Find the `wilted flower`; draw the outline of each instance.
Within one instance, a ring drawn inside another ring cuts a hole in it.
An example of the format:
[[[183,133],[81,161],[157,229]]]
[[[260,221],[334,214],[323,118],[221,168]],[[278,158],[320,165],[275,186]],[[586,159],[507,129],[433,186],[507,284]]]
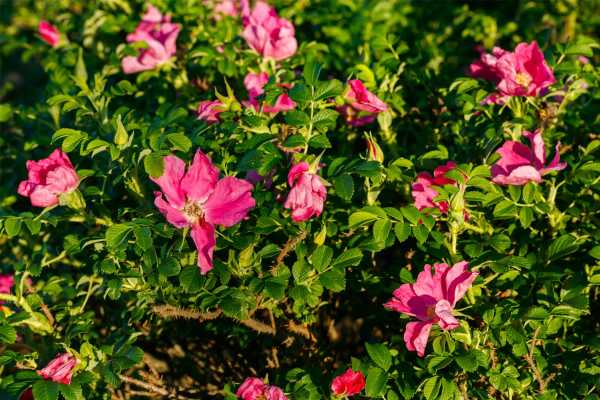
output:
[[[262,56],[266,58],[270,58],[279,61],[290,57],[297,51],[297,44],[294,27],[289,20],[278,17],[276,10],[263,1],[257,1],[252,11],[248,13],[247,6],[242,8],[244,27],[243,35],[249,46]]]
[[[344,117],[348,124],[355,126],[360,126],[368,124],[374,121],[379,113],[387,110],[388,106],[376,96],[365,88],[363,84],[360,80],[357,79],[348,81],[348,86],[344,94],[344,99],[347,103],[336,108]]]
[[[248,92],[249,100],[243,103],[248,107],[252,107],[257,111],[261,108],[257,98],[264,93],[264,86],[268,83],[269,79],[268,73],[262,72],[259,73],[248,73],[244,80],[244,84]],[[291,99],[287,93],[282,93],[276,100],[274,105],[270,105],[265,102],[262,105],[262,111],[266,113],[275,113],[283,111],[288,111],[296,107],[296,103]],[[281,84],[278,86],[287,88],[290,86]]]
[[[55,205],[59,203],[61,198],[65,199],[65,195],[75,191],[79,184],[80,180],[67,155],[60,149],[56,149],[48,158],[37,161],[28,160],[26,164],[28,172],[28,179],[20,183],[18,189],[18,193],[23,196],[29,197],[32,205],[38,207],[46,207]]]
[[[191,235],[198,251],[198,265],[204,275],[213,268],[213,253],[216,243],[214,225],[229,227],[239,223],[255,205],[255,201],[252,196],[253,185],[244,180],[229,176],[221,179],[218,178],[219,172],[212,162],[202,151],[198,150],[191,165],[186,169],[184,161],[175,156],[165,156],[164,161],[164,173],[158,178],[151,178],[163,190],[155,192],[155,204],[168,221],[177,228],[191,227]]]
[[[448,161],[445,165],[442,165],[435,168],[433,176],[427,172],[422,172],[417,175],[417,179],[412,186],[412,196],[414,200],[414,206],[420,211],[426,208],[438,208],[443,213],[448,213],[449,205],[447,201],[435,201],[434,199],[438,196],[438,192],[432,186],[457,185],[456,181],[445,176],[446,173],[456,168],[456,163],[452,161]]]
[[[205,121],[209,123],[214,123],[219,122],[219,114],[224,111],[224,105],[221,101],[217,100],[206,100],[200,102],[197,111],[197,118]]]
[[[46,367],[36,372],[45,379],[58,383],[66,384],[70,384],[72,378],[73,370],[79,361],[69,353],[65,353],[58,356],[51,361]]]
[[[465,295],[466,291],[470,288],[478,273],[469,271],[467,262],[463,261],[450,267],[446,264],[434,264],[434,273],[432,274],[431,265],[425,265],[424,270],[418,276],[415,284],[403,284],[393,292],[393,298],[385,304],[385,308],[415,317],[420,321],[408,323],[404,334],[404,341],[409,351],[417,351],[418,356],[423,357],[432,325],[437,324],[444,330],[451,330],[459,327],[459,321],[453,316],[453,310],[457,302]]]
[[[323,212],[324,204],[327,195],[327,191],[321,179],[317,174],[309,172],[310,168],[308,162],[300,162],[292,167],[288,174],[288,184],[292,186],[285,203],[285,208],[292,210],[292,219],[297,222],[306,221],[314,216],[318,216]]]
[[[340,396],[352,396],[358,394],[362,391],[365,386],[365,378],[361,371],[353,371],[351,367],[342,374],[334,378],[331,384],[331,390],[335,395]]]
[[[560,161],[559,144],[558,142],[555,148],[555,155],[550,164],[545,166],[546,158],[546,152],[541,130],[537,130],[533,132],[524,131],[523,135],[531,141],[531,148],[519,142],[513,141],[507,141],[503,145],[497,152],[502,157],[491,167],[492,181],[499,184],[508,185],[523,185],[529,182],[542,182],[542,176],[554,170],[558,171],[566,168],[567,164]]]
[[[41,20],[38,26],[38,34],[40,35],[41,39],[53,47],[55,47],[59,45],[61,37],[60,32],[55,26],[44,20]]]
[[[283,391],[275,385],[266,385],[261,379],[254,377],[246,379],[238,389],[235,396],[242,400],[288,400]]]
[[[170,15],[163,16],[158,9],[150,5],[142,20],[134,32],[127,36],[127,43],[141,42],[145,42],[148,48],[140,49],[138,56],[127,56],[122,61],[122,67],[124,72],[128,74],[153,69],[158,66],[167,62],[176,52],[176,40],[180,30],[180,26],[170,22]]]

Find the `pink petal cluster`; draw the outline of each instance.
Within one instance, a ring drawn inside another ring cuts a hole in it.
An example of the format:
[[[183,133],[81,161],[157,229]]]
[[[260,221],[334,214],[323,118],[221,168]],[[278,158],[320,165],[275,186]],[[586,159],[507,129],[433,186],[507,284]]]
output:
[[[547,64],[543,54],[539,48],[537,42],[533,41],[529,44],[521,43],[511,52],[495,47],[491,54],[482,53],[479,60],[472,63],[469,69],[472,76],[488,80],[496,84],[500,95],[485,102],[489,103],[493,102],[500,103],[502,96],[538,96],[543,94],[547,88],[556,81],[552,70]]]
[[[214,7],[215,17],[216,19],[220,19],[220,15],[225,15],[235,17],[239,16],[239,6],[237,0],[222,0]]]
[[[12,274],[0,274],[0,293],[8,294],[12,291],[11,290],[14,285],[14,275]]]
[[[59,196],[64,193],[68,193],[75,190],[78,187],[80,180],[67,155],[60,149],[56,149],[48,158],[37,161],[29,160],[26,164],[28,172],[28,179],[19,183],[18,193],[23,196],[29,197],[32,205],[38,207],[46,207],[55,205],[59,203]]]
[[[123,70],[126,74],[135,73],[147,70],[151,70],[158,66],[167,62],[176,52],[176,40],[180,30],[180,26],[170,22],[170,15],[163,16],[158,9],[150,5],[147,11],[135,31],[127,36],[127,43],[141,42],[145,42],[148,48],[140,49],[138,56],[127,56],[122,61],[122,66]]]
[[[37,371],[37,374],[48,380],[58,383],[66,384],[70,384],[72,378],[73,370],[79,361],[69,353],[65,353],[54,358],[46,367],[41,370]]]
[[[558,171],[567,167],[566,163],[560,162],[559,143],[555,146],[555,155],[550,164],[544,165],[546,161],[546,151],[541,131],[537,130],[533,132],[524,131],[523,136],[530,140],[531,148],[517,141],[506,141],[503,145],[497,152],[502,157],[491,167],[492,181],[503,185],[524,185],[529,182],[542,182],[542,176],[552,171]]]
[[[288,400],[283,391],[279,387],[272,385],[266,385],[261,379],[254,377],[246,379],[238,389],[236,395],[239,399],[246,400]]]
[[[0,274],[0,293],[9,294],[10,294],[11,290],[14,285],[14,275],[12,274]],[[0,310],[3,303],[0,299]]]
[[[331,390],[335,396],[351,396],[359,394],[363,390],[365,386],[365,378],[361,371],[353,371],[351,367],[342,374],[334,378],[331,384]]]
[[[292,209],[292,219],[296,222],[306,221],[314,216],[318,216],[323,212],[324,204],[327,195],[327,191],[321,179],[317,174],[309,172],[310,167],[307,162],[300,162],[292,167],[288,174],[288,184],[292,186],[284,205],[288,209]]]
[[[451,267],[446,264],[434,264],[434,271],[432,275],[431,265],[425,265],[424,269],[418,276],[415,284],[403,284],[393,292],[393,298],[385,304],[385,308],[415,317],[420,321],[408,323],[404,334],[404,341],[409,351],[416,351],[420,358],[424,356],[429,334],[433,324],[438,324],[442,330],[451,330],[459,327],[459,321],[453,316],[453,310],[457,302],[465,295],[466,291],[470,288],[478,273],[469,271],[467,262],[463,261],[458,263]]]
[[[178,228],[191,227],[191,236],[198,251],[198,265],[203,275],[213,269],[213,253],[216,242],[214,225],[229,227],[239,223],[255,205],[255,201],[252,196],[253,185],[246,181],[231,176],[219,179],[219,171],[202,151],[198,150],[191,165],[187,169],[184,161],[175,156],[165,156],[164,161],[164,174],[158,178],[151,178],[163,190],[155,192],[155,204],[169,222]]]
[[[269,79],[268,73],[263,72],[258,73],[248,73],[244,80],[244,84],[248,92],[249,100],[243,104],[247,107],[251,107],[257,111],[261,110],[261,106],[257,98],[264,93],[264,86],[268,83]],[[267,113],[274,113],[291,110],[296,107],[296,103],[291,99],[287,93],[282,93],[276,100],[274,105],[269,105],[263,102],[262,107],[262,112]],[[278,86],[285,88],[289,88],[289,85],[281,84]]]
[[[217,100],[206,100],[200,102],[197,111],[197,118],[205,121],[209,123],[216,123],[220,121],[219,118],[220,113],[224,111],[224,105],[221,101]]]
[[[249,46],[263,57],[273,59],[277,61],[291,57],[297,51],[297,42],[295,36],[295,29],[291,22],[278,16],[276,10],[263,1],[257,1],[253,9],[250,11],[247,3],[242,5],[242,12],[244,27],[243,36]]]
[[[456,181],[445,176],[446,173],[456,168],[456,162],[450,161],[443,165],[439,166],[435,168],[433,176],[427,172],[422,172],[417,175],[417,179],[412,186],[412,196],[414,200],[414,206],[420,211],[426,208],[437,208],[443,213],[448,213],[449,205],[447,201],[435,201],[434,199],[438,196],[438,192],[432,186],[457,185]]]
[[[362,126],[373,122],[379,113],[387,110],[388,106],[376,96],[365,88],[364,84],[360,80],[356,79],[348,81],[348,87],[345,92],[344,97],[346,104],[338,107],[338,111],[343,115],[347,123],[352,126]]]
[[[44,20],[40,20],[38,27],[38,33],[43,41],[44,41],[53,47],[57,47],[60,42],[60,32],[55,26]]]

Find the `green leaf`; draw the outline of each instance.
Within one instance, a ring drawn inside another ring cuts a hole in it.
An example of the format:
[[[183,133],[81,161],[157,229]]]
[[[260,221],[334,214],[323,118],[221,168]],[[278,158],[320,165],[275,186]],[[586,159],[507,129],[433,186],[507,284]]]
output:
[[[364,211],[357,211],[350,215],[348,225],[349,223],[349,228],[354,229],[358,227],[363,225],[368,224],[380,218],[379,215],[370,212]]]
[[[180,274],[181,268],[179,262],[173,257],[167,257],[159,264],[158,268],[159,274],[167,277],[176,276]]]
[[[64,384],[60,384],[59,387],[60,392],[66,400],[82,400],[84,399],[82,390],[81,386],[74,383],[68,385]]]
[[[0,123],[6,122],[7,121],[11,119],[12,115],[12,109],[10,104],[0,104]]]
[[[456,362],[464,371],[469,372],[474,372],[478,367],[478,362],[477,358],[474,353],[469,352],[462,354],[455,357]]]
[[[430,232],[424,224],[420,224],[418,225],[413,227],[412,230],[413,234],[419,243],[422,244],[426,241],[428,237]]]
[[[296,134],[298,135],[292,135],[288,137],[287,138],[283,144],[284,147],[293,148],[299,147],[303,147],[306,143],[305,138],[301,135]]]
[[[429,378],[424,382],[423,387],[423,393],[424,397],[428,400],[432,400],[437,398],[441,388],[441,382],[439,377],[436,376]]]
[[[330,290],[334,292],[338,292],[344,290],[346,285],[345,273],[343,268],[339,268],[332,269],[320,275],[319,276],[319,281],[325,288]]]
[[[186,292],[193,293],[199,291],[202,286],[203,278],[200,273],[198,267],[194,265],[195,266],[191,266],[183,268],[179,276],[180,283]]]
[[[288,92],[289,97],[290,96],[293,101],[298,103],[303,104],[310,100],[310,93],[306,85],[300,83],[296,83]]]
[[[329,80],[318,83],[316,88],[314,101],[318,101],[323,99],[335,97],[339,95],[343,92],[343,87],[341,81],[334,79]]]
[[[392,361],[392,357],[390,352],[388,348],[383,344],[375,343],[376,344],[366,343],[366,350],[373,362],[386,371],[390,368]]]
[[[177,149],[181,151],[186,153],[190,151],[192,147],[192,141],[183,133],[173,133],[167,135],[167,140]]]
[[[306,126],[310,124],[310,119],[308,115],[304,112],[299,110],[291,110],[285,113],[285,120],[287,124],[294,126]]]
[[[17,333],[14,327],[13,327],[9,325],[0,325],[0,342],[11,344],[15,343],[17,337]]]
[[[319,77],[321,69],[321,66],[312,59],[310,59],[305,63],[303,71],[303,76],[306,84],[313,86],[318,82]]]
[[[136,245],[141,249],[145,251],[151,248],[153,244],[153,241],[150,229],[147,227],[134,227],[134,234],[136,241]]]
[[[11,238],[17,236],[21,231],[22,224],[22,220],[20,218],[14,217],[8,217],[4,222],[4,226],[7,234],[9,238]]]
[[[326,135],[316,135],[311,138],[309,142],[309,146],[312,148],[323,149],[331,148],[332,147],[331,143],[327,137]]]
[[[129,234],[132,230],[132,226],[128,224],[113,224],[106,230],[105,237],[108,248],[115,249],[125,243]]]
[[[345,174],[337,176],[333,179],[333,185],[337,195],[343,199],[348,201],[352,198],[354,191],[354,182],[352,178],[349,174]]]
[[[338,256],[332,264],[332,267],[345,268],[349,266],[355,266],[359,264],[362,259],[362,254],[361,250],[356,248],[352,248],[343,252],[340,256]]]
[[[572,235],[566,234],[559,237],[552,242],[548,248],[547,253],[547,257],[549,261],[553,261],[564,257],[577,251],[579,247],[575,239]]]
[[[39,380],[33,384],[32,390],[33,392],[33,398],[36,400],[54,400],[58,399],[59,389],[59,384],[51,381],[43,380]]]
[[[394,231],[399,243],[406,241],[409,237],[411,232],[411,228],[409,224],[403,223],[396,223],[394,227]]]
[[[385,243],[388,239],[391,230],[392,224],[390,220],[386,219],[381,219],[376,221],[373,227],[373,236],[375,241]]]
[[[162,155],[156,153],[152,153],[144,158],[144,167],[149,176],[155,178],[162,176],[164,169],[164,163]]]
[[[519,219],[523,227],[526,228],[530,226],[532,221],[533,221],[534,216],[533,209],[530,207],[522,207],[520,210],[519,215]]]
[[[83,50],[80,46],[78,54],[78,57],[75,70],[75,76],[82,82],[86,82],[88,78],[88,75],[83,55]]]
[[[366,392],[367,396],[377,397],[381,395],[385,388],[387,383],[388,377],[386,372],[380,368],[376,367],[370,367],[367,373],[366,380]]]
[[[326,269],[330,264],[333,257],[333,251],[330,247],[326,246],[319,246],[313,253],[311,259],[312,264],[317,271],[320,272]]]

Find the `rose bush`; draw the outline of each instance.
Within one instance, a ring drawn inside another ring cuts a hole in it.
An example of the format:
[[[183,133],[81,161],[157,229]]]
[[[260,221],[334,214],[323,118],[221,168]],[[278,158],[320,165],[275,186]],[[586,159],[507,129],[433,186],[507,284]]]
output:
[[[165,398],[284,399],[597,399],[600,382],[599,300],[600,252],[597,205],[600,198],[598,27],[594,1],[475,3],[437,2],[433,4],[407,0],[250,1],[246,0],[68,0],[39,2],[24,0],[3,5],[0,50],[0,398],[41,400]]]

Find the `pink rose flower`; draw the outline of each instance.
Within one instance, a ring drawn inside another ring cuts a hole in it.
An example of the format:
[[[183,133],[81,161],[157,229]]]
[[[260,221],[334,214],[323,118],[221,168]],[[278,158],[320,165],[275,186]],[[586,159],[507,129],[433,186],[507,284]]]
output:
[[[559,152],[560,142],[555,146],[555,155],[550,164],[545,166],[546,158],[546,151],[541,131],[537,130],[533,132],[524,131],[523,135],[530,140],[531,148],[517,141],[506,141],[503,145],[497,152],[502,157],[491,167],[492,181],[495,183],[505,185],[524,185],[529,182],[541,182],[544,175],[554,170],[558,171],[566,168],[567,164],[560,161],[560,156]]]
[[[191,227],[191,236],[198,251],[198,264],[202,274],[208,273],[213,267],[213,252],[216,244],[215,233],[215,225],[230,227],[240,222],[256,204],[252,196],[253,185],[244,180],[229,176],[219,180],[219,171],[202,151],[198,150],[191,165],[186,169],[184,161],[175,156],[165,156],[164,161],[164,174],[158,178],[150,178],[161,187],[162,192],[156,190],[154,203],[169,222],[177,228]]]
[[[62,194],[69,193],[77,189],[80,180],[67,155],[60,149],[56,149],[48,158],[37,161],[29,160],[26,164],[28,172],[28,179],[20,183],[18,189],[18,193],[23,196],[29,197],[32,205],[38,207],[46,207],[55,205],[59,203],[59,198]]]
[[[237,0],[222,0],[214,7],[215,17],[216,19],[220,19],[222,15],[237,17],[239,14],[239,8]]]
[[[418,276],[415,284],[403,284],[393,292],[393,298],[385,304],[385,308],[411,316],[415,317],[420,321],[408,323],[404,334],[404,341],[409,351],[416,351],[419,356],[423,358],[431,327],[437,323],[442,330],[451,330],[459,327],[459,321],[453,316],[453,310],[457,302],[465,295],[466,291],[470,288],[478,273],[469,271],[467,262],[463,261],[450,267],[446,264],[434,264],[434,273],[432,274],[431,265],[425,265],[424,269]]]
[[[374,121],[379,113],[387,110],[388,106],[376,96],[365,88],[363,84],[360,80],[356,79],[348,81],[348,87],[345,92],[344,97],[347,104],[337,107],[337,110],[342,114],[349,125],[359,127],[371,123]]]
[[[521,43],[516,47],[514,52],[509,52],[501,56],[498,60],[496,66],[500,72],[501,80],[497,85],[498,89],[501,94],[511,96],[538,96],[542,94],[548,86],[552,85],[555,81],[552,69],[548,66],[540,49],[534,40],[531,44]]]
[[[257,98],[264,93],[264,86],[268,83],[269,79],[268,73],[263,72],[258,73],[248,73],[244,80],[244,84],[248,92],[249,100],[243,104],[247,107],[250,107],[257,111],[259,111],[261,107]],[[274,105],[269,105],[265,103],[262,104],[262,112],[267,113],[274,113],[292,110],[296,107],[296,103],[291,99],[287,93],[282,93],[276,100]],[[279,84],[280,87],[289,88],[289,85]]]
[[[472,77],[487,80],[496,84],[500,82],[502,78],[501,73],[497,66],[498,59],[508,52],[502,48],[494,47],[491,54],[486,52],[481,49],[480,54],[480,59],[474,61],[469,68],[469,73]]]
[[[58,356],[51,361],[46,367],[41,370],[37,371],[37,374],[48,380],[58,383],[66,384],[70,384],[72,378],[73,370],[79,361],[69,353],[65,353]]]
[[[250,12],[247,2],[242,4],[242,12],[244,27],[243,36],[250,47],[263,57],[273,59],[277,61],[291,57],[297,51],[297,44],[294,27],[288,20],[278,17],[276,10],[263,1],[257,1],[253,9]]]
[[[44,20],[41,20],[38,26],[38,33],[43,41],[54,47],[58,46],[60,42],[60,32],[55,26]]]
[[[242,400],[288,400],[283,391],[278,387],[271,385],[266,385],[261,379],[254,377],[246,379],[238,389],[235,396]]]
[[[348,81],[348,89],[345,94],[345,99],[350,103],[352,107],[358,110],[376,114],[387,110],[387,105],[372,93],[366,89],[361,81],[357,79]]]
[[[0,274],[0,293],[9,294],[11,293],[12,288],[14,285],[14,275],[12,274]],[[1,310],[1,305],[4,303],[1,299],[0,302],[0,308]]]
[[[197,118],[205,121],[209,123],[214,123],[219,122],[219,116],[223,109],[224,105],[218,100],[206,100],[200,102],[197,111]]]
[[[318,216],[322,213],[327,193],[326,189],[320,177],[316,174],[309,172],[309,164],[306,162],[300,162],[292,167],[288,174],[288,184],[292,187],[284,204],[285,208],[292,210],[292,219],[296,222],[306,221],[314,216]]]
[[[438,196],[438,192],[432,186],[457,185],[456,181],[445,176],[446,173],[456,168],[456,162],[450,161],[443,165],[439,166],[435,168],[433,176],[427,172],[422,172],[418,174],[415,182],[412,186],[412,196],[414,200],[414,206],[420,211],[426,208],[437,208],[443,213],[448,213],[449,205],[447,201],[433,201]]]
[[[8,294],[12,291],[11,290],[14,285],[14,275],[12,274],[0,274],[0,293]]]
[[[342,374],[334,378],[331,384],[331,391],[337,396],[351,396],[359,394],[365,386],[365,378],[361,371],[353,371],[351,367]]]
[[[148,48],[140,49],[138,56],[127,56],[122,61],[122,66],[124,73],[129,74],[152,69],[167,62],[176,52],[176,40],[180,30],[180,26],[170,22],[170,15],[163,16],[158,9],[150,5],[147,11],[135,31],[127,36],[127,43],[141,42],[145,42]]]

